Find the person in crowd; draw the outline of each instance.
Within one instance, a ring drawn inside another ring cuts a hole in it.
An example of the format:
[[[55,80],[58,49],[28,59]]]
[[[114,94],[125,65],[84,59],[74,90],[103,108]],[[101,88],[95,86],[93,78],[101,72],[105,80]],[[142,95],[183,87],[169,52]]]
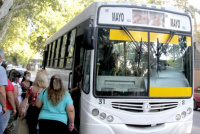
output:
[[[2,49],[0,49],[0,66],[4,63],[5,63],[7,62],[3,60],[3,59],[5,55],[4,50]]]
[[[38,96],[43,89],[48,87],[48,80],[46,75],[42,73],[38,73],[36,76],[35,81],[34,80],[33,85],[30,90],[27,90],[26,98],[29,97],[29,107],[27,111],[26,119],[29,129],[29,134],[37,134],[37,130],[38,118],[40,111],[35,105],[35,102],[38,97]]]
[[[11,69],[8,74],[8,78],[10,78],[11,74],[13,73],[15,69]]]
[[[76,72],[78,76],[77,75],[77,80],[76,87],[72,89],[69,91],[70,93],[79,92],[80,94],[80,91],[79,91],[81,87],[82,71],[82,69],[81,65],[78,65],[75,69]]]
[[[11,74],[10,72],[10,76],[9,79],[12,83],[15,89],[14,92],[15,103],[17,111],[19,112],[19,105],[21,104],[22,100],[21,96],[22,92],[21,86],[20,86],[18,82],[20,77],[21,77],[20,71],[19,73],[17,70],[13,70]]]
[[[14,87],[8,78],[7,77],[8,86],[5,87],[6,93],[6,100],[7,114],[4,116],[2,116],[3,127],[3,131],[4,131],[8,124],[8,122],[10,118],[11,113],[13,112],[13,114],[16,114],[16,108],[14,98]],[[4,61],[1,66],[3,66],[7,71],[7,65]]]
[[[3,49],[0,49],[0,134],[3,134],[3,126],[2,117],[6,115],[7,114],[6,101],[6,93],[5,88],[8,84],[7,82],[7,78],[6,71],[1,65],[3,61],[4,56],[4,52]]]
[[[39,133],[42,134],[56,134],[54,133],[62,134],[66,134],[67,131],[66,126],[67,128],[68,115],[69,117],[69,128],[71,131],[74,127],[74,117],[75,113],[74,109],[73,102],[70,95],[67,91],[63,86],[61,78],[57,75],[53,75],[50,80],[50,83],[48,88],[43,90],[36,101],[36,106],[40,109],[41,109],[38,120],[39,120]]]
[[[28,88],[29,90],[32,85],[32,81],[30,80],[31,78],[31,73],[27,71],[25,71],[24,74],[21,84],[22,92],[23,92],[22,95],[22,101],[24,99],[26,95],[26,90],[27,92]]]
[[[21,98],[22,91],[21,86],[19,82],[19,78],[21,77],[21,73],[18,71],[14,69],[13,69],[9,71],[8,77],[9,79],[12,83],[15,89],[14,92],[14,96],[15,104],[17,112],[17,114],[16,115],[12,114],[10,117],[10,119],[8,123],[8,125],[5,131],[8,132],[12,131],[12,132],[16,133],[14,132],[17,131],[17,129],[14,124],[15,124],[14,121],[17,120],[19,111],[19,105],[20,105],[22,101],[22,96]]]
[[[48,74],[46,70],[42,69],[43,70],[40,70],[36,73],[44,73],[47,77],[48,75]]]
[[[6,71],[7,76],[8,74],[7,66],[9,64],[6,62],[4,62],[1,64],[2,68],[3,66]]]
[[[80,107],[79,109],[80,103],[80,98],[81,94],[80,92],[82,81],[81,83],[83,75],[82,74],[82,67],[83,66],[79,65],[77,66],[76,66],[75,70],[77,74],[77,79],[76,77],[77,82],[76,83],[76,87],[71,89],[69,92],[70,92],[73,100],[76,113],[75,114],[75,118],[76,116],[75,121],[75,129],[79,129],[79,128],[80,122],[79,124],[80,118],[79,120],[80,116],[79,118],[80,113],[79,115]]]

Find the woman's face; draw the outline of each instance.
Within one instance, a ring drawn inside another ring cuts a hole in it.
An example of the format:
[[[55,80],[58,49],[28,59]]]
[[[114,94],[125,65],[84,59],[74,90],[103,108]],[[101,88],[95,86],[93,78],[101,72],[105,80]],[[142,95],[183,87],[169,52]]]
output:
[[[16,77],[18,78],[16,78],[17,82],[19,82],[20,78]]]
[[[30,72],[29,74],[27,74],[23,77],[25,77],[25,80],[30,81],[31,77],[31,76]]]
[[[61,82],[60,78],[56,77],[52,78],[52,83],[54,91],[55,90],[60,90],[61,86]]]

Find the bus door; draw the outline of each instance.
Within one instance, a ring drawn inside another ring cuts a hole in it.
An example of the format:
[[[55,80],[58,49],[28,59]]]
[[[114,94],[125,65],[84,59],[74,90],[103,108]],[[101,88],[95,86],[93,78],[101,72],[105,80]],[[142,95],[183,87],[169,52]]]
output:
[[[77,128],[75,129],[79,129],[80,121],[80,98],[81,94],[80,94],[82,79],[82,68],[84,56],[84,50],[82,46],[82,44],[83,36],[80,36],[76,37],[75,43],[74,58],[74,66],[72,70],[73,81],[73,85],[71,91],[72,89],[71,95],[74,103],[75,111],[75,123]]]

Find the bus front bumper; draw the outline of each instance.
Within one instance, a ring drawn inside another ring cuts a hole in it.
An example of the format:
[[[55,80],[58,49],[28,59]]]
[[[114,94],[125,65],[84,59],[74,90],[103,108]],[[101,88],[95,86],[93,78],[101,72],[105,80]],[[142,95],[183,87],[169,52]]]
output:
[[[106,134],[182,134],[191,133],[192,125],[192,121],[184,121],[186,122],[182,122],[166,123],[155,126],[145,127],[138,127],[129,125],[121,124],[93,124],[85,123],[81,122],[80,134],[103,134],[101,133]]]

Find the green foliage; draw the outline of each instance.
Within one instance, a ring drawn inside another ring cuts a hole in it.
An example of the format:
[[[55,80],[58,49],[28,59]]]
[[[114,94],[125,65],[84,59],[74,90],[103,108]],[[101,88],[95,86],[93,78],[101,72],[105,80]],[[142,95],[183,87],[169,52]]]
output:
[[[171,59],[167,61],[167,64],[169,64],[169,66],[174,66],[174,62],[173,59]]]
[[[89,5],[93,0],[65,0],[61,1],[57,0],[30,0],[26,7],[15,11],[12,20],[9,25],[7,32],[3,39],[0,43],[0,47],[4,49],[6,53],[6,57],[5,59],[14,64],[27,64],[30,59],[32,59],[34,54],[38,53],[38,52],[42,54],[44,49],[45,41],[68,22],[72,19]],[[26,0],[17,0],[13,5],[12,10],[15,6],[23,4]],[[0,24],[1,28],[4,25],[4,21]]]

